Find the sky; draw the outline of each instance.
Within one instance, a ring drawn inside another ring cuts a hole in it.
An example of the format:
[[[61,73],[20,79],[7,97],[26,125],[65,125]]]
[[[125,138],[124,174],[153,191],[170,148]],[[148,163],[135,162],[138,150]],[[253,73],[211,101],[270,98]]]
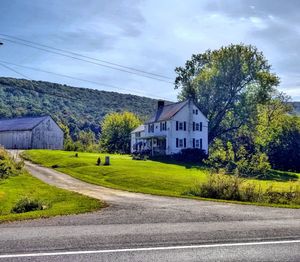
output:
[[[217,49],[225,45],[241,43],[255,45],[266,56],[273,70],[281,79],[280,90],[291,96],[293,101],[300,101],[300,0],[290,0],[178,0],[53,0],[0,0],[0,41],[4,43],[0,48],[0,76],[6,76],[48,81],[81,87],[135,94],[175,101],[179,90],[174,90],[175,68],[183,65],[192,54],[204,52],[209,49]],[[83,61],[8,41],[12,36],[22,39],[86,56],[81,58],[90,62]],[[134,74],[123,71],[132,71],[119,66],[122,71],[106,67],[117,67],[103,62],[89,59],[94,58],[163,76],[164,78],[148,74],[146,78],[140,75],[146,75],[136,70]],[[17,66],[18,65],[35,68],[61,75],[56,75]]]

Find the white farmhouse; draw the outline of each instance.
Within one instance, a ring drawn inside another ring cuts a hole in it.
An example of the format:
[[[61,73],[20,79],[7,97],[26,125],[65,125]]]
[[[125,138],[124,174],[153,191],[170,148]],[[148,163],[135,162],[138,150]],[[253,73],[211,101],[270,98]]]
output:
[[[132,153],[149,149],[152,155],[169,155],[179,153],[182,149],[189,148],[197,148],[202,149],[208,154],[208,119],[202,114],[200,110],[191,99],[182,102],[167,104],[163,101],[158,101],[157,111],[155,112],[154,116],[142,125],[131,132],[131,151]]]

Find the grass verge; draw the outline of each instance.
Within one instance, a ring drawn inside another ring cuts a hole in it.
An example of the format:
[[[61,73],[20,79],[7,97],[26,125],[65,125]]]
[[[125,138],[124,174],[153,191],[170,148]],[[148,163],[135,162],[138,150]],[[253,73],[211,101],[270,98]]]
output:
[[[6,179],[0,181],[0,222],[39,218],[43,218],[60,215],[65,215],[83,213],[97,210],[104,207],[104,203],[98,200],[75,193],[71,192],[48,185],[33,177],[29,173],[23,172],[17,176],[12,176]],[[18,201],[25,197],[32,199],[38,199],[47,209],[17,214],[10,213],[11,211]]]

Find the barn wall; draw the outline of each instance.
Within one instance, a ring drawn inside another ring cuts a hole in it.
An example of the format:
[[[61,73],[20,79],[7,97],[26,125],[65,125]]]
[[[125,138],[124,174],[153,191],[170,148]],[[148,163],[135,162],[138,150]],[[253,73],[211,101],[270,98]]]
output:
[[[1,145],[8,149],[30,149],[31,147],[31,142],[32,132],[30,131],[7,131],[3,132],[0,132],[0,145]]]
[[[63,140],[64,140],[63,136],[64,136],[63,132],[53,120],[49,117],[43,121],[37,126],[33,129],[32,138],[32,148],[47,149],[63,149]]]

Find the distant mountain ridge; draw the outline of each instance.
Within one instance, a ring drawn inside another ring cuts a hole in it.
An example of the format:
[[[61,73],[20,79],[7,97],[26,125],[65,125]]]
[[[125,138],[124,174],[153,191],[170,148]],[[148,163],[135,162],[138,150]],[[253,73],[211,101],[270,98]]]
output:
[[[298,115],[300,115],[300,102],[291,102],[292,106],[293,104],[294,112]]]
[[[107,113],[114,112],[129,111],[139,115],[142,120],[145,120],[154,113],[157,104],[157,100],[145,97],[127,94],[122,94],[115,92],[110,92],[84,88],[73,87],[60,84],[42,81],[31,81],[23,79],[0,77],[0,118],[8,118],[24,116],[34,116],[49,115],[60,124],[62,123],[68,127],[73,139],[80,130],[91,130],[98,136],[100,133],[100,124],[103,118]],[[292,102],[296,114],[300,115],[300,102]]]
[[[143,120],[150,116],[154,112],[157,102],[155,99],[127,94],[123,94],[115,92],[111,92],[75,87],[42,81],[32,81],[20,79],[0,77],[0,118],[7,118],[25,116],[30,116],[51,115],[54,120],[68,126],[73,137],[81,130],[91,130],[98,136],[100,132],[100,123],[106,114],[112,112],[130,111],[138,115]]]

